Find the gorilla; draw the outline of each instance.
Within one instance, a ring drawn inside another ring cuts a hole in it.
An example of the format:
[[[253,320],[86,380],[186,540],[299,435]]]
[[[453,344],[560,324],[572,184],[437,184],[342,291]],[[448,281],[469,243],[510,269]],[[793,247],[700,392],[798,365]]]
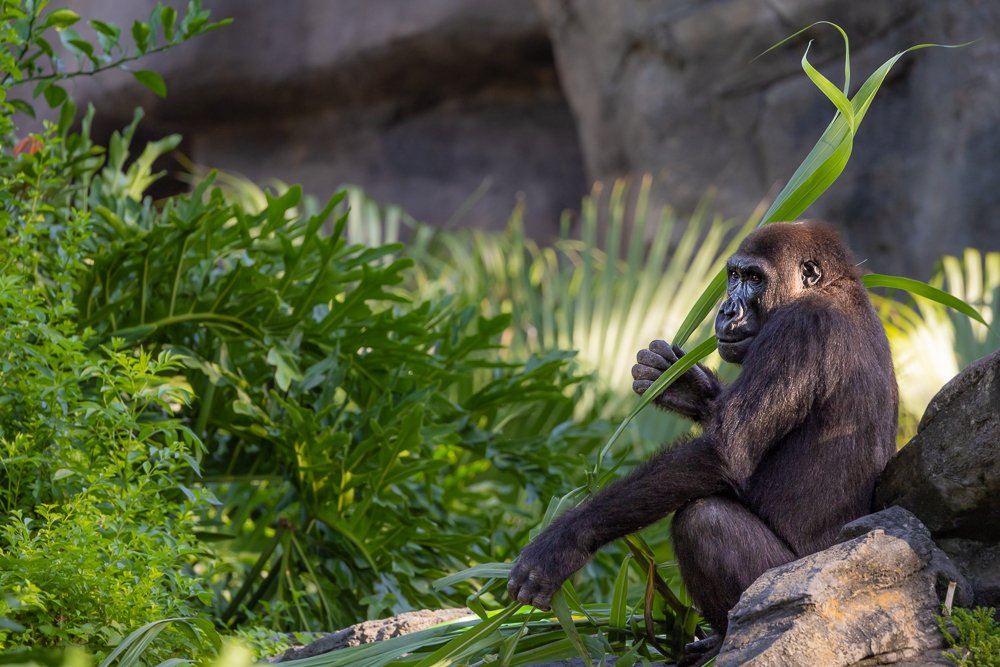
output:
[[[508,581],[511,598],[547,610],[553,593],[605,543],[639,530],[673,512],[672,537],[681,575],[698,609],[717,634],[687,647],[704,660],[717,652],[726,631],[728,613],[748,586],[766,570],[831,546],[842,525],[870,512],[875,481],[895,450],[898,394],[887,338],[851,255],[833,228],[813,222],[765,225],[749,235],[727,263],[727,297],[718,311],[715,327],[721,359],[743,366],[739,378],[725,386],[709,369],[697,364],[654,400],[657,405],[699,422],[703,435],[666,448],[585,503],[559,517],[519,554]],[[639,352],[632,370],[634,391],[641,394],[684,353],[663,341],[655,341]]]

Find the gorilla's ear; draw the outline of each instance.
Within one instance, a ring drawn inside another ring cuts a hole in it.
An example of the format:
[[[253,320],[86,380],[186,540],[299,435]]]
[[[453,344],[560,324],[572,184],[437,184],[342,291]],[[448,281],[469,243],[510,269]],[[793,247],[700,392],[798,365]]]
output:
[[[822,277],[822,272],[817,262],[813,260],[808,260],[802,263],[802,278],[803,286],[807,288],[813,286],[819,282]]]

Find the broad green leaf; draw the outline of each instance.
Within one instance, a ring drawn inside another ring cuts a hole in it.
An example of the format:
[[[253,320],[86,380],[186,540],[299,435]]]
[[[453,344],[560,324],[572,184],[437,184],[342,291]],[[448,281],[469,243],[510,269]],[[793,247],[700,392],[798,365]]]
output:
[[[869,288],[880,287],[904,290],[918,296],[923,297],[951,308],[987,326],[990,326],[975,309],[966,302],[951,294],[920,281],[903,277],[875,274],[866,274],[862,279],[865,286]]]
[[[145,23],[137,20],[132,23],[131,32],[139,53],[145,54],[151,45],[149,41],[151,32],[149,26]]]
[[[173,40],[174,36],[174,31],[177,15],[176,9],[168,6],[162,6],[160,9],[160,21],[165,39],[169,42]]]
[[[71,26],[80,20],[80,15],[69,9],[64,8],[55,10],[47,15],[42,25],[43,29],[52,27],[59,31],[63,30]]]
[[[162,77],[156,72],[149,70],[138,70],[133,72],[133,75],[137,81],[155,93],[162,98],[166,96],[166,85]]]
[[[628,572],[630,563],[632,559],[632,555],[626,555],[622,562],[614,583],[609,621],[611,627],[618,629],[625,629],[628,615],[627,605],[628,583]]]

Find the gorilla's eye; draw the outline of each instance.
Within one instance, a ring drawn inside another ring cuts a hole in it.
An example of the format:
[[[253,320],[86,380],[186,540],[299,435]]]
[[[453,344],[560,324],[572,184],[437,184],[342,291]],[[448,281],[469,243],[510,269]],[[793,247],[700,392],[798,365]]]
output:
[[[730,270],[729,274],[729,278],[733,280],[739,280],[739,273],[735,270]]]
[[[750,282],[756,285],[762,283],[762,278],[759,274],[755,273],[751,273],[747,276]]]

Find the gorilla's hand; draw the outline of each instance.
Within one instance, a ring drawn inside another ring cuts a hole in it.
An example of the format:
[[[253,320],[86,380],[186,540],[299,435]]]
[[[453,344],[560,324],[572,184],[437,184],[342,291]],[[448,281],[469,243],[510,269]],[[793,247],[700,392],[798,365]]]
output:
[[[542,533],[521,552],[509,576],[508,591],[510,597],[520,602],[546,611],[550,610],[551,598],[559,590],[566,579],[588,562],[592,554],[578,545],[574,535],[557,524]]]
[[[712,371],[700,364],[696,364],[655,399],[654,403],[659,406],[676,412],[699,422],[705,421],[711,413],[711,403],[721,392],[722,386]],[[637,394],[643,394],[663,372],[670,368],[685,353],[678,346],[669,344],[661,340],[653,340],[647,349],[640,350],[637,354],[637,364],[632,367],[633,389]]]

